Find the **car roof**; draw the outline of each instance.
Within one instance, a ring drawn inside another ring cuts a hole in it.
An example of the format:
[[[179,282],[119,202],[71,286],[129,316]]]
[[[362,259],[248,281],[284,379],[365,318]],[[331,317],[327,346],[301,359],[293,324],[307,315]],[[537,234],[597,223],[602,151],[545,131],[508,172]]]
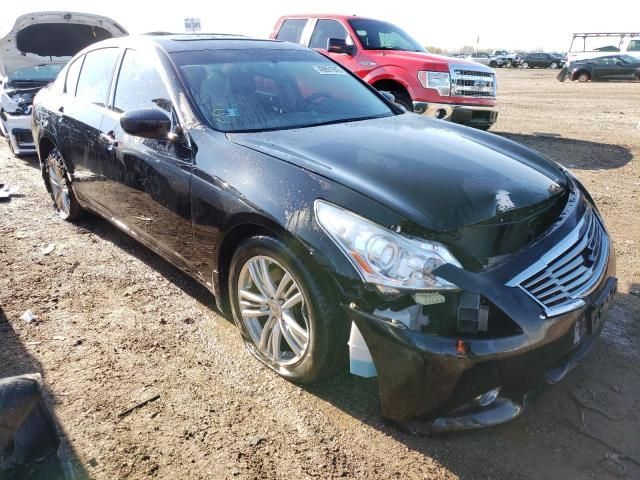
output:
[[[169,53],[181,51],[196,50],[253,49],[258,48],[264,49],[305,50],[308,49],[300,45],[277,40],[254,38],[240,35],[212,33],[184,33],[152,32],[147,34],[129,36],[106,40],[92,45],[86,51],[108,46],[133,47],[137,45],[155,45]]]
[[[291,15],[285,15],[279,18],[280,20],[293,19],[325,19],[348,20],[352,19],[367,20],[371,20],[382,21],[373,18],[360,16],[356,15],[332,14],[293,14]]]

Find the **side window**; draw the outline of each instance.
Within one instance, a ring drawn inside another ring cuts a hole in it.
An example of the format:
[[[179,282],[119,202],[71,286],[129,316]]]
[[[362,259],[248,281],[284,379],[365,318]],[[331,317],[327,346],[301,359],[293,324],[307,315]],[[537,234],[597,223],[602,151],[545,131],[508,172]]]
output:
[[[640,51],[640,40],[631,40],[627,48],[627,51]]]
[[[119,48],[104,48],[87,53],[82,67],[77,85],[76,93],[76,97],[87,102],[101,106],[105,106],[110,88],[111,76],[113,68],[119,53]]]
[[[67,70],[67,72],[64,89],[64,93],[69,94],[67,95],[75,96],[78,79],[84,58],[83,56],[73,61]]]
[[[296,43],[300,43],[301,36],[307,22],[307,19],[288,19],[283,22],[278,33],[276,37],[279,40]]]
[[[340,22],[334,20],[320,19],[317,22],[313,33],[310,40],[309,47],[314,48],[327,49],[328,41],[331,38],[337,38],[342,39],[350,43],[350,39],[346,30]]]
[[[114,109],[118,112],[146,108],[153,108],[171,112],[171,103],[170,96],[155,66],[149,58],[142,53],[131,49],[127,49],[124,56],[117,81],[114,102]]]

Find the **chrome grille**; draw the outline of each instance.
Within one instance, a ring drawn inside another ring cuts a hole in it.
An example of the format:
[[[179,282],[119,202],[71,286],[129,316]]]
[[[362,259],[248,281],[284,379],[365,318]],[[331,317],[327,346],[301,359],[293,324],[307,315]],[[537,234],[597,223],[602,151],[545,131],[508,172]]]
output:
[[[511,281],[506,285],[520,287],[541,305],[548,316],[557,315],[578,308],[584,304],[582,297],[588,294],[600,279],[606,267],[609,251],[609,238],[596,214],[588,209],[581,221],[567,237],[538,261]]]
[[[496,87],[495,74],[490,72],[480,71],[458,68],[452,69],[452,76],[451,80],[452,86],[452,94],[456,96],[477,97],[487,97],[491,98],[495,97],[496,91]]]

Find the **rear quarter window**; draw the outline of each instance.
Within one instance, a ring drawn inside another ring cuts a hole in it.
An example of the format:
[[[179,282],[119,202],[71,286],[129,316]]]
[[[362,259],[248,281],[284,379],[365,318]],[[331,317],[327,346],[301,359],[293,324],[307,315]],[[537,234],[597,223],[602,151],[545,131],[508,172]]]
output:
[[[105,106],[110,88],[113,70],[119,54],[119,48],[104,48],[88,52],[85,56],[76,90],[76,97],[86,102],[101,106]]]
[[[75,96],[77,84],[81,69],[84,58],[82,55],[81,57],[73,61],[70,65],[67,71],[64,88],[64,93],[69,94],[67,95]]]
[[[300,43],[301,36],[307,22],[307,19],[288,19],[283,22],[278,33],[276,37],[279,40],[295,43]]]

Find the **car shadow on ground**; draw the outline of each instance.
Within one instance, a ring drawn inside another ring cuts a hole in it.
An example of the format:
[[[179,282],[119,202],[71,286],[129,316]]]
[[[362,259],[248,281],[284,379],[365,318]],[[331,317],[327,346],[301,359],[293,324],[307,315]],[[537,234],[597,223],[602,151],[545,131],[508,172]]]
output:
[[[58,419],[55,413],[56,397],[47,389],[47,373],[39,362],[30,354],[0,306],[0,379],[20,375],[37,373],[41,374],[43,381],[42,396],[58,432],[60,440],[60,446],[57,451],[57,455],[44,457],[37,456],[22,464],[8,470],[3,470],[3,466],[0,462],[0,479],[23,480],[84,480],[90,478],[87,471],[81,464],[73,446],[66,439],[64,422]],[[33,441],[36,445],[41,441],[46,443],[51,439],[43,439],[29,438],[29,442]]]
[[[204,286],[160,256],[145,246],[133,239],[105,220],[95,215],[90,215],[87,219],[79,222],[77,226],[115,245],[120,249],[144,263],[179,288],[185,293],[216,314],[221,315],[215,304],[214,295]]]
[[[631,162],[633,155],[629,149],[622,146],[588,141],[565,138],[553,133],[537,132],[530,135],[509,133],[496,131],[494,133],[527,146],[545,155],[555,161],[570,169],[605,170],[619,168]]]

